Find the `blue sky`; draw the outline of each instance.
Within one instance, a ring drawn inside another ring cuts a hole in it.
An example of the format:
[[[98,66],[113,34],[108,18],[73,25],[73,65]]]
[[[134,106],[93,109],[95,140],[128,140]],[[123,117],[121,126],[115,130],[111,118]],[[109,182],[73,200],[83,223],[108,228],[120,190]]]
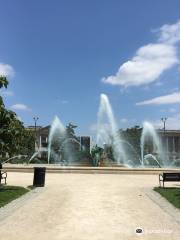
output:
[[[151,120],[157,127],[161,124],[159,119],[164,116],[168,117],[167,127],[180,129],[180,67],[179,63],[180,27],[180,0],[159,0],[155,1],[133,0],[90,1],[82,0],[54,0],[22,1],[0,0],[1,17],[0,24],[0,73],[8,75],[10,83],[8,90],[2,92],[7,107],[17,112],[26,125],[33,125],[33,116],[39,116],[38,125],[46,125],[52,122],[54,115],[58,115],[65,124],[72,122],[78,124],[80,134],[90,134],[95,127],[100,94],[104,93],[108,95],[114,111],[116,119],[120,127],[124,128],[138,124],[145,120]]]

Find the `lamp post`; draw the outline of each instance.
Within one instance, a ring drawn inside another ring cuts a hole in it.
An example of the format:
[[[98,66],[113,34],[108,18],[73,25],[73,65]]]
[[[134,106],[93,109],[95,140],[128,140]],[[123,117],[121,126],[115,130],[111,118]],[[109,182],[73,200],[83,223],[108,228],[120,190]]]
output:
[[[165,136],[166,125],[167,117],[163,117],[165,118],[161,118],[162,123],[163,121],[163,126],[164,134]]]
[[[36,152],[37,138],[37,122],[39,118],[40,117],[33,117],[34,121],[35,135],[35,150]]]

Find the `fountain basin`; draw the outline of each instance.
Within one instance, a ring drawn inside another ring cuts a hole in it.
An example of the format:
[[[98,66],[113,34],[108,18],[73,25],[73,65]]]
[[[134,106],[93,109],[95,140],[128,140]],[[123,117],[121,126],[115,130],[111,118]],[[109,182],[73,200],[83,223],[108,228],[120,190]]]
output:
[[[72,173],[93,174],[157,174],[157,175],[163,172],[180,172],[180,168],[128,168],[122,165],[121,165],[117,167],[96,167],[66,166],[60,166],[55,164],[49,165],[51,164],[31,164],[27,165],[19,164],[4,164],[4,168],[2,168],[8,172],[20,172],[33,173],[34,169],[34,167],[46,167],[47,174],[48,173]]]

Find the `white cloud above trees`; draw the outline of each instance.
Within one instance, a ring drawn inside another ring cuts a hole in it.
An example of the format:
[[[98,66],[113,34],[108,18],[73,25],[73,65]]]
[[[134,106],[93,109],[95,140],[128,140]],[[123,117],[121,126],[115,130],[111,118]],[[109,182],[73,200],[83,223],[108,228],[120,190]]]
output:
[[[12,66],[8,64],[0,63],[0,75],[10,76],[14,76],[14,72],[15,74],[13,67]]]
[[[176,92],[166,95],[157,97],[147,100],[136,103],[137,106],[144,105],[155,105],[170,104],[180,103],[180,92]]]
[[[167,70],[179,63],[179,60],[177,54],[177,49],[176,45],[180,40],[180,20],[176,23],[171,25],[166,24],[161,27],[155,31],[158,35],[157,41],[154,43],[150,43],[141,47],[137,50],[135,54],[132,58],[121,65],[120,66],[116,74],[103,78],[102,81],[107,84],[124,86],[124,87],[145,85],[149,84],[158,80],[162,73]]]
[[[13,105],[12,104],[11,109],[16,110],[28,111],[32,111],[31,110],[27,105],[20,103],[18,103]]]

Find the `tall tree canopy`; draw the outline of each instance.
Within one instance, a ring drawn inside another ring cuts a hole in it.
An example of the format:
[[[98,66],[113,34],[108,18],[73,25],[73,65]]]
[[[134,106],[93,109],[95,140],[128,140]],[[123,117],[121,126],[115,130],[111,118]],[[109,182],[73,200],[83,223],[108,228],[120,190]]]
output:
[[[29,143],[33,141],[33,138],[30,133],[29,134],[25,128],[24,128],[23,124],[18,118],[15,112],[12,111],[7,109],[6,108],[4,104],[2,96],[0,96],[0,155],[3,159],[7,153],[10,157],[16,154],[26,154],[28,153],[27,148],[31,149],[30,148],[31,144]],[[8,79],[4,76],[0,76],[0,89],[4,87],[5,88],[7,88],[8,84]],[[26,149],[26,152],[24,152],[24,149]]]

